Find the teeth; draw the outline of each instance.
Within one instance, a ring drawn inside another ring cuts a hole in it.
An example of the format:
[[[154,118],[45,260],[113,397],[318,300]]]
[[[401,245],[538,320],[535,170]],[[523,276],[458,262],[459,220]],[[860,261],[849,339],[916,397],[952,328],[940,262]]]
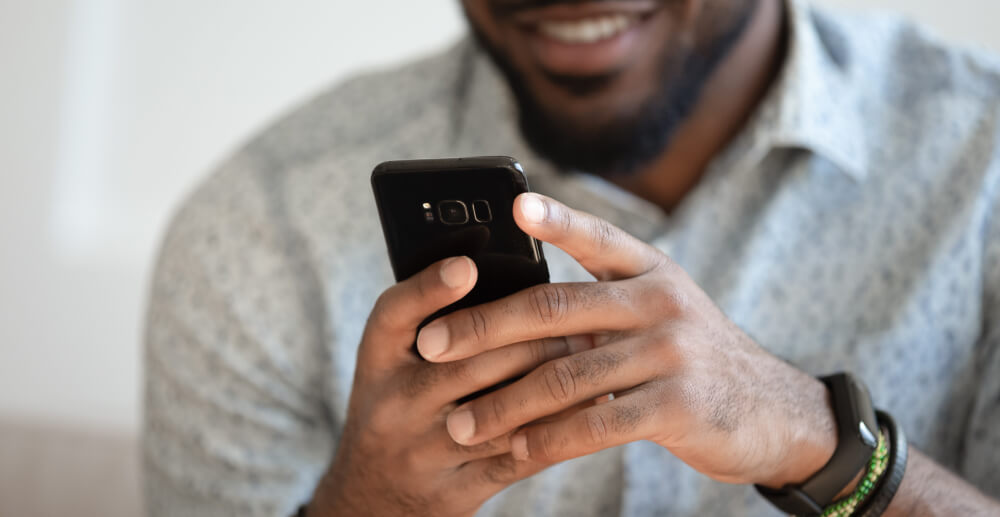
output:
[[[563,43],[576,44],[592,43],[613,37],[623,32],[632,25],[634,18],[624,14],[615,14],[570,21],[554,21],[541,23],[538,28],[542,34]]]

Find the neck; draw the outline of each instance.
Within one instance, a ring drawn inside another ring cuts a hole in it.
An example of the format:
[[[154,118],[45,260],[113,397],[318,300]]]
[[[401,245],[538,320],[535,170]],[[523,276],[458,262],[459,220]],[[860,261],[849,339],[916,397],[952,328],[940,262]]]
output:
[[[713,158],[734,138],[766,94],[779,70],[783,59],[785,6],[783,0],[760,0],[745,32],[707,82],[690,116],[678,129],[664,153],[649,166],[635,174],[613,180],[621,187],[671,212],[697,184]]]

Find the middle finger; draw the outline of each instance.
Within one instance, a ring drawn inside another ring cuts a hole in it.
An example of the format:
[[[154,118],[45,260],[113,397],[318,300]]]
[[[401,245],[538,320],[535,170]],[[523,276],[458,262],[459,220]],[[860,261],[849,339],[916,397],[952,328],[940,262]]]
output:
[[[513,343],[544,338],[608,331],[628,330],[642,324],[639,311],[634,309],[633,294],[624,281],[547,284],[538,285],[493,302],[457,311],[436,320],[422,329],[417,338],[417,346],[423,358],[433,362],[453,361],[472,356]]]
[[[420,406],[427,410],[436,411],[459,400],[508,380],[514,379],[549,361],[592,348],[593,340],[588,336],[572,336],[533,340],[517,343],[461,360],[445,363],[421,362],[413,374],[406,377],[406,391],[413,400],[422,400]]]

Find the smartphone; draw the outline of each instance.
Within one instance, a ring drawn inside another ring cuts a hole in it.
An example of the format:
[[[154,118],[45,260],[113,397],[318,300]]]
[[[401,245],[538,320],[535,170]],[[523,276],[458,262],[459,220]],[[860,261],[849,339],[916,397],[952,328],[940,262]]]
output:
[[[540,243],[522,231],[515,223],[512,210],[515,197],[529,190],[521,165],[511,157],[471,157],[467,158],[391,161],[377,165],[370,177],[392,268],[397,281],[404,281],[437,261],[450,257],[469,256],[478,267],[478,279],[474,288],[461,300],[440,310],[424,321],[422,325],[450,312],[495,300],[532,286],[549,282],[549,274]]]

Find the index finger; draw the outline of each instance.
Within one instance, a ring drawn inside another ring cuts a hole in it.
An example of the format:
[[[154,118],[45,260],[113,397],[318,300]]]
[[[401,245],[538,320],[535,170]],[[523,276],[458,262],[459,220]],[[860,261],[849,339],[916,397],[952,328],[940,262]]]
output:
[[[359,353],[360,360],[379,367],[388,367],[404,358],[411,358],[411,347],[415,341],[417,329],[421,322],[438,310],[460,299],[471,291],[477,280],[478,273],[474,263],[469,257],[454,257],[434,263],[426,269],[386,290],[379,298],[369,317]]]
[[[635,277],[647,272],[661,264],[665,255],[608,222],[590,214],[572,209],[548,197],[533,193],[519,195],[514,204],[514,218],[521,229],[531,236],[554,245],[567,253],[599,280],[611,280]]]

